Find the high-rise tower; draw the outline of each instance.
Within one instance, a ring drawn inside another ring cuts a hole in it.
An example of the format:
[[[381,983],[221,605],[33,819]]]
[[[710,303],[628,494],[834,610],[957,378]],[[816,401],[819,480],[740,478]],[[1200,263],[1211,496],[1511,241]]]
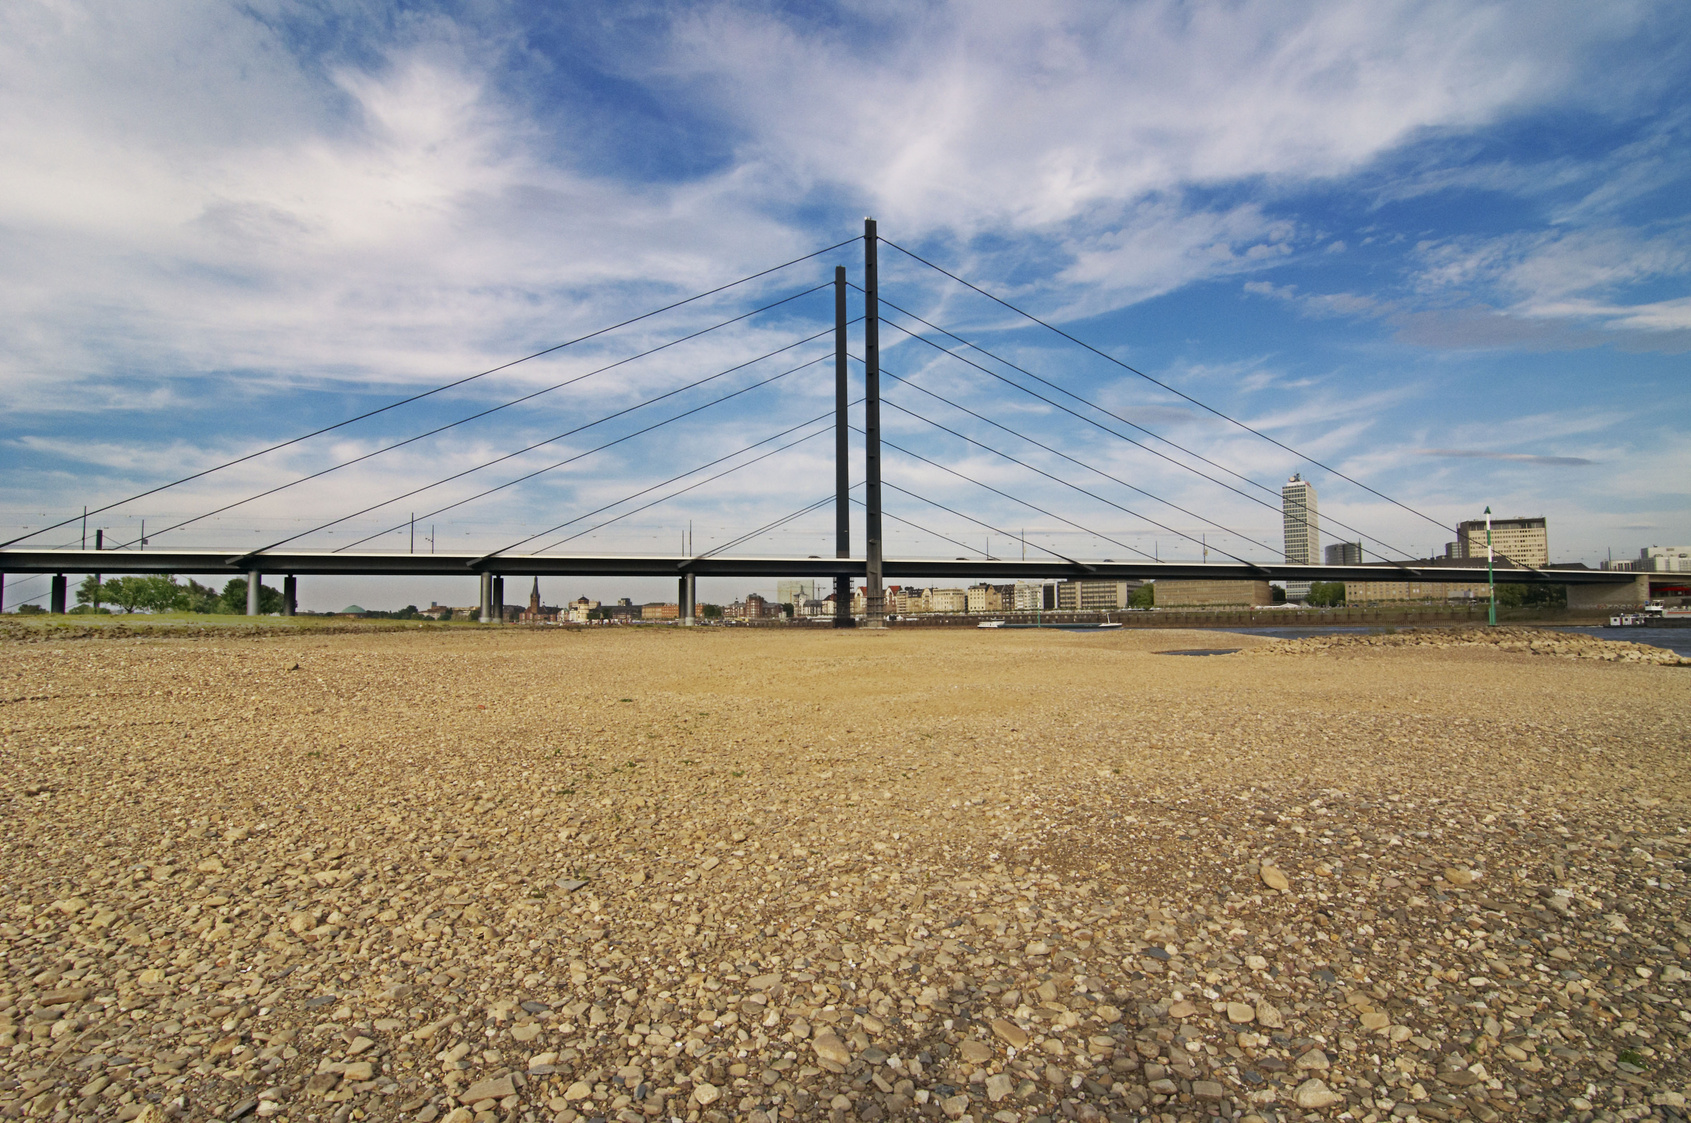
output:
[[[1319,525],[1316,492],[1312,485],[1295,473],[1281,488],[1285,561],[1290,564],[1313,564],[1319,560]],[[1287,600],[1304,600],[1309,596],[1310,582],[1287,582]]]

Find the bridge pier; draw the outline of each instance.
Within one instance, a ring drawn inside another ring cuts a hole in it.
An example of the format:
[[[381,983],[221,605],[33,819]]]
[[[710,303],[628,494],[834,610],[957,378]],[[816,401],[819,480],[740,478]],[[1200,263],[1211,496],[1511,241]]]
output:
[[[67,590],[67,577],[61,573],[53,576],[51,580],[50,602],[49,613],[56,615],[62,615],[66,614]]]
[[[493,579],[493,600],[494,622],[501,625],[505,623],[504,596],[504,578],[496,575]]]
[[[1629,575],[1612,583],[1567,585],[1567,606],[1570,610],[1579,609],[1640,608],[1650,600],[1649,573],[1641,572],[1634,575]]]
[[[261,598],[260,600],[262,573],[256,569],[247,573],[247,593],[246,616],[257,616],[261,614]]]
[[[297,611],[297,580],[295,575],[290,574],[284,577],[283,598],[283,616],[294,617]]]
[[[480,575],[480,601],[479,620],[483,625],[491,622],[493,579],[491,572],[484,571]]]
[[[696,603],[696,574],[686,573],[680,577],[678,594],[679,624],[683,626],[691,626],[695,625]]]

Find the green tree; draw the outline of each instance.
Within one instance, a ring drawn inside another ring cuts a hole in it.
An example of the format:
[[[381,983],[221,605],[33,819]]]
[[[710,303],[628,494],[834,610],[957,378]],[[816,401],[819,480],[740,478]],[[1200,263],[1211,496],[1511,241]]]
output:
[[[1346,590],[1343,582],[1313,582],[1306,602],[1311,606],[1322,607],[1332,607],[1343,606],[1346,602]]]
[[[199,583],[190,579],[186,587],[186,601],[185,610],[193,613],[212,614],[221,612],[221,599],[219,593],[213,588]]]
[[[1134,590],[1130,597],[1129,607],[1140,608],[1148,609],[1154,607],[1155,603],[1154,583],[1147,582]]]
[[[229,580],[224,587],[220,600],[220,611],[226,614],[245,614],[247,607],[248,580],[240,577]],[[280,613],[283,609],[283,599],[280,591],[261,583],[259,593],[259,613],[265,615]]]
[[[85,577],[76,590],[76,601],[78,605],[87,605],[91,606],[98,601],[108,600],[103,591],[104,583],[99,581],[95,575],[90,574]]]
[[[132,613],[145,606],[150,594],[146,577],[127,575],[106,580],[101,586],[102,599],[120,608],[126,613]]]
[[[1496,585],[1497,606],[1507,608],[1534,607],[1567,607],[1566,586],[1545,584],[1510,584]]]

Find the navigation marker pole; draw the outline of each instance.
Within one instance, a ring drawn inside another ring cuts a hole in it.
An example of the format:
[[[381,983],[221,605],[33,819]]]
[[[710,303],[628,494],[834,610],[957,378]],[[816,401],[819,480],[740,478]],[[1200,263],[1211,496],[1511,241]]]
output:
[[[866,571],[865,626],[878,629],[885,628],[883,571],[879,363],[878,302],[878,244],[876,220],[865,219],[865,407],[866,501]]]
[[[1493,566],[1493,553],[1491,515],[1491,509],[1488,505],[1485,509],[1486,525],[1487,561],[1489,597],[1489,625],[1495,627],[1497,622],[1496,615],[1496,605],[1495,582]]]

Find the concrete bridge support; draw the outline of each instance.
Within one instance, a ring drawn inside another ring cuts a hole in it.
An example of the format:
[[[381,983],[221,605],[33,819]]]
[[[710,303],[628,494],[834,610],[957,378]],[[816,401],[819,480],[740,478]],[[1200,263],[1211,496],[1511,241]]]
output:
[[[295,616],[297,611],[297,580],[295,576],[290,574],[284,578],[283,595],[283,615],[290,617]]]
[[[247,593],[246,616],[257,616],[261,614],[261,603],[262,575],[260,571],[254,570],[247,573]]]
[[[484,571],[480,575],[480,602],[479,621],[483,624],[491,623],[492,613],[493,585],[493,574]]]
[[[494,576],[493,581],[493,604],[494,622],[498,624],[505,624],[504,580],[503,576]]]
[[[1567,585],[1567,607],[1571,610],[1582,609],[1635,608],[1642,607],[1650,598],[1649,573],[1628,574],[1618,573],[1614,583]]]
[[[691,626],[695,625],[696,607],[696,575],[688,573],[681,576],[679,580],[678,606],[679,610],[679,624],[683,626]]]
[[[67,610],[67,577],[63,574],[55,574],[51,580],[50,603],[49,612],[56,615],[64,615]]]

